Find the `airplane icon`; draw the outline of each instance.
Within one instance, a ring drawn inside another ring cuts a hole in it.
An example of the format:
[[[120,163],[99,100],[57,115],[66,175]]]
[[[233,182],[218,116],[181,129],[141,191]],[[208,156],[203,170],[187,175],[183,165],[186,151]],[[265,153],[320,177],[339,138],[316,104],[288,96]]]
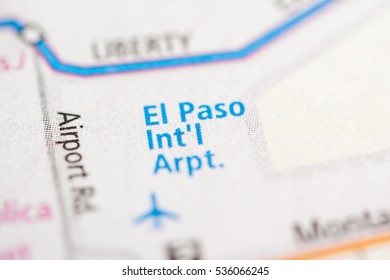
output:
[[[141,215],[135,219],[135,224],[139,224],[145,221],[145,220],[152,219],[154,228],[157,229],[161,228],[161,218],[165,217],[173,220],[177,220],[178,219],[177,215],[171,212],[162,210],[158,207],[157,202],[156,194],[155,193],[151,193],[151,203],[152,205],[151,210]]]

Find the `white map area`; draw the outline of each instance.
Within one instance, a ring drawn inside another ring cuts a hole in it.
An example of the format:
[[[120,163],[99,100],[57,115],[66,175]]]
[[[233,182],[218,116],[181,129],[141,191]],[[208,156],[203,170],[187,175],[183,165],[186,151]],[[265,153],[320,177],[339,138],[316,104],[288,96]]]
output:
[[[2,132],[0,138],[0,259],[162,259],[185,258],[225,259],[311,258],[390,259],[390,86],[389,82],[390,58],[390,7],[387,0],[335,0],[250,56],[238,60],[88,77],[81,77],[54,71],[35,48],[23,42],[11,29],[0,29],[0,112]],[[0,20],[14,18],[23,23],[37,23],[44,31],[46,41],[63,62],[84,66],[102,65],[213,53],[238,49],[322,1],[237,1],[122,0],[108,1],[42,1],[3,0],[0,4]],[[102,49],[110,41],[136,39],[140,47],[146,38],[163,38],[164,34],[189,34],[188,48],[184,50],[175,45],[170,51],[145,53],[140,56],[94,58],[91,46],[95,43]],[[190,102],[196,106],[240,102],[246,107],[243,116],[199,120],[193,113],[185,124],[180,121],[179,103]],[[151,129],[154,134],[173,133],[176,128],[187,129],[186,124],[192,126],[187,146],[150,150],[146,130]],[[166,107],[169,123],[156,126],[146,126],[144,106],[159,107],[163,103]],[[175,218],[161,217],[159,228],[151,217],[136,223],[137,219],[152,207],[155,196],[159,209],[174,214]],[[183,157],[180,172],[163,170],[155,174],[156,160],[161,153],[174,165],[173,158]],[[186,157],[202,157],[202,167],[190,177],[186,169]],[[65,114],[81,116],[66,124],[76,135],[61,136]],[[59,141],[77,139],[80,146],[74,150],[65,150]],[[201,125],[203,141],[200,145],[194,133],[196,122]],[[82,156],[77,164],[68,163],[67,155],[73,152]],[[214,168],[207,161],[206,151],[213,153]]]

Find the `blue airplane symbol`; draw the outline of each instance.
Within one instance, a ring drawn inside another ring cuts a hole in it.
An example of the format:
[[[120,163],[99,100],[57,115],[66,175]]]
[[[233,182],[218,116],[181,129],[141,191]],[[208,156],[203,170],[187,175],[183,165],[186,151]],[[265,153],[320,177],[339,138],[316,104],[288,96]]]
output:
[[[135,219],[135,224],[139,224],[150,218],[151,219],[153,219],[153,225],[155,229],[157,229],[161,228],[161,218],[165,217],[173,220],[177,220],[178,216],[175,214],[167,211],[161,210],[160,209],[157,204],[157,200],[156,195],[155,193],[151,193],[151,200],[152,206],[151,210],[146,213],[141,215]]]

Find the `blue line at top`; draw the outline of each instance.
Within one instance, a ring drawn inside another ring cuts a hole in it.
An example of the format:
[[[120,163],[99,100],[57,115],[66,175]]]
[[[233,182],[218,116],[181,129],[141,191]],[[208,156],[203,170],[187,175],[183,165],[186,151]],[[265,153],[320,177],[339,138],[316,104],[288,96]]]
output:
[[[339,0],[321,0],[304,11],[283,23],[264,35],[238,50],[218,52],[206,54],[180,57],[167,59],[152,60],[137,62],[84,67],[65,63],[59,60],[55,55],[45,40],[41,40],[34,45],[35,48],[53,69],[59,72],[82,76],[89,76],[110,74],[127,72],[154,69],[175,67],[180,66],[214,62],[235,60],[244,58],[252,54],[291,29],[307,18],[321,10],[330,4]],[[0,28],[9,28],[14,30],[19,34],[25,26],[16,20],[0,20]]]
[[[15,20],[1,20],[0,18],[0,28],[11,28],[19,32],[23,29],[23,25],[17,21]]]

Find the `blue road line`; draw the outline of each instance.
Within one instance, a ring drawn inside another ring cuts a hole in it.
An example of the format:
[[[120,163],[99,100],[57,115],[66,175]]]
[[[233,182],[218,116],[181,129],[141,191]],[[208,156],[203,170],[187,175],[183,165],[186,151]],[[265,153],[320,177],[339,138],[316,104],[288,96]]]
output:
[[[0,18],[0,28],[9,28],[13,29],[17,32],[19,32],[23,29],[23,25],[17,21],[15,20],[1,20]]]
[[[231,51],[216,52],[207,54],[187,56],[165,59],[152,60],[137,62],[84,67],[65,63],[59,60],[48,45],[44,39],[38,42],[33,46],[42,56],[53,69],[59,72],[71,74],[79,76],[90,76],[110,74],[152,69],[167,68],[181,66],[207,63],[228,61],[242,59],[252,54],[282,35],[300,23],[307,18],[321,10],[330,4],[340,0],[322,0],[272,30],[240,49]],[[23,30],[24,25],[18,21],[13,19],[3,20],[0,19],[0,28],[10,28],[19,33]]]

